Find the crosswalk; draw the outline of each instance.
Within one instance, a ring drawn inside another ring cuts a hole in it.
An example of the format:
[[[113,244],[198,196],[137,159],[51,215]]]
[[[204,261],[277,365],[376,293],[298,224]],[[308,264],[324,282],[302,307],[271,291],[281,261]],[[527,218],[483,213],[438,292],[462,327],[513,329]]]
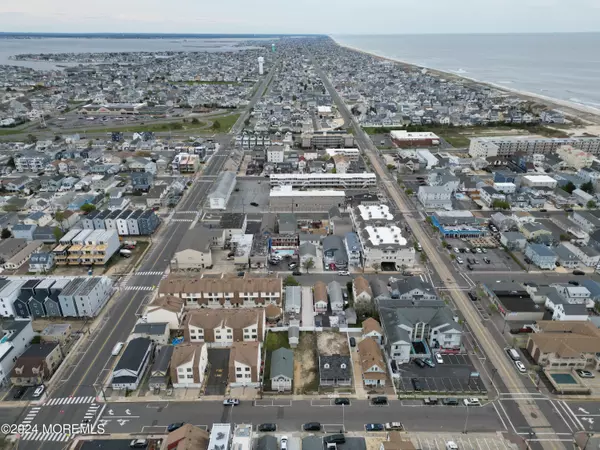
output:
[[[95,396],[79,396],[77,397],[73,397],[53,398],[44,403],[44,406],[62,405],[79,404],[91,403],[95,401]]]
[[[89,422],[92,422],[92,420],[96,415],[100,406],[99,404],[94,403],[89,406],[89,407],[84,417],[84,423],[85,421]]]
[[[150,286],[132,286],[126,285],[128,286],[124,286],[120,289],[124,290],[129,291],[152,291],[154,287]]]
[[[194,219],[171,219],[171,222],[183,222],[190,223],[194,221]]]
[[[69,440],[73,437],[69,434],[63,433],[54,433],[34,432],[29,433],[23,433],[20,437],[21,440],[26,441],[44,441],[65,442]]]
[[[22,422],[23,425],[27,425],[31,423],[35,417],[39,412],[41,408],[42,407],[33,407],[27,414],[23,421]]]
[[[144,276],[153,275],[151,276],[158,275],[164,275],[164,271],[144,271],[140,272],[134,272],[133,275],[136,276]]]

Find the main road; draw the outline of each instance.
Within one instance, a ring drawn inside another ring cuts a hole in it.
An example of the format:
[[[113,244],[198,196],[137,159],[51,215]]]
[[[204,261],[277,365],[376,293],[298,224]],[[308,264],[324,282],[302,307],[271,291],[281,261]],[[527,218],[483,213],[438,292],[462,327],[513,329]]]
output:
[[[551,425],[546,416],[555,419],[547,405],[541,400],[520,400],[519,396],[528,395],[535,392],[535,388],[516,372],[514,367],[507,357],[503,349],[499,347],[490,332],[484,325],[465,292],[459,289],[460,283],[456,281],[455,273],[449,261],[436,248],[436,244],[423,229],[421,219],[413,217],[409,199],[399,188],[398,184],[384,167],[379,158],[378,151],[369,137],[362,129],[324,73],[315,60],[315,66],[329,92],[348,125],[352,126],[355,138],[359,147],[369,159],[379,179],[391,199],[403,215],[416,241],[420,242],[435,271],[461,313],[480,346],[498,374],[496,383],[502,387],[506,393],[512,394],[513,401],[503,405],[508,409],[507,415],[514,419],[511,423],[523,424],[523,428],[511,430],[517,435],[525,434],[530,437],[532,431],[536,434],[545,434],[545,439],[538,442],[545,448],[563,448],[562,443],[555,431],[564,426],[554,419]]]

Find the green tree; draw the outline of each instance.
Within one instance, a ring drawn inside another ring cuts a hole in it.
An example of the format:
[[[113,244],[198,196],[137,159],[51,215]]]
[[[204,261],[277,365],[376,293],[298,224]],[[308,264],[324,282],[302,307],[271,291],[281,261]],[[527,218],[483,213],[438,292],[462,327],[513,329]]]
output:
[[[32,134],[28,134],[25,139],[25,142],[28,144],[33,144],[37,143],[38,140],[36,136]]]
[[[593,194],[594,192],[594,184],[590,181],[587,182],[581,185],[580,189],[589,194]]]
[[[302,266],[306,271],[306,273],[308,273],[310,268],[311,269],[314,268],[315,264],[313,258],[309,258],[302,262]]]
[[[3,239],[7,239],[13,236],[10,230],[6,228],[2,229],[2,230],[0,234],[0,238]]]
[[[409,188],[407,189],[406,189],[405,193],[410,196],[411,195],[415,192],[411,189]]]
[[[60,228],[58,227],[54,227],[53,232],[54,238],[55,236],[55,240],[57,243],[64,234]]]
[[[563,186],[562,185],[562,189],[570,194],[576,189],[576,187],[573,182],[569,181],[568,183]]]
[[[331,173],[336,174],[337,173],[337,169],[334,167],[331,172]]]
[[[510,209],[510,205],[509,202],[501,200],[494,200],[491,205],[493,209],[501,209],[505,210]]]
[[[198,119],[197,118],[193,118],[191,121],[192,124],[198,124],[200,123]]]
[[[387,164],[387,169],[391,171],[392,170],[396,169],[396,166],[393,164]]]
[[[381,269],[381,264],[377,262],[376,262],[371,265],[371,266],[375,271],[377,274]]]
[[[215,120],[212,125],[212,128],[216,130],[222,129],[221,128],[221,124],[219,120]]]
[[[86,203],[80,207],[80,210],[86,214],[92,211],[96,210],[96,206],[92,204]]]
[[[292,275],[288,275],[283,281],[283,285],[286,286],[299,286],[300,284]]]
[[[87,149],[92,149],[93,145],[93,141],[91,140],[89,140],[87,144]]]
[[[589,201],[588,201],[586,205],[588,209],[595,209],[597,207],[597,203],[595,201],[591,200]]]
[[[569,235],[564,233],[561,233],[559,237],[560,241],[569,241],[570,239]]]

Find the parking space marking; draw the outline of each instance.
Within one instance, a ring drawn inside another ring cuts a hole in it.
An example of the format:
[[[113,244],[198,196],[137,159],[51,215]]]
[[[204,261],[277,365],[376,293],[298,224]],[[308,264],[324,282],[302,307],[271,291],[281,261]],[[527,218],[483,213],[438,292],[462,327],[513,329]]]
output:
[[[311,406],[318,407],[326,407],[335,406],[332,400],[312,399],[311,400]]]
[[[342,424],[322,424],[323,429],[324,433],[345,433],[345,426]]]
[[[255,400],[254,402],[254,406],[261,407],[291,407],[292,405],[292,400]]]

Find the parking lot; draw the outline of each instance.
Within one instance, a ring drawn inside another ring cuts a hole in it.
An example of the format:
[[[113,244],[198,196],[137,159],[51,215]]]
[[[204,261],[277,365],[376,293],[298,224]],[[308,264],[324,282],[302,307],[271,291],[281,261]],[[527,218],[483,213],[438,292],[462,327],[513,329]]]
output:
[[[435,367],[431,367],[427,366],[422,368],[413,362],[399,367],[398,370],[400,377],[397,381],[397,385],[400,392],[412,394],[417,393],[421,394],[432,393],[440,394],[444,393],[449,394],[463,394],[467,393],[480,394],[486,393],[487,390],[480,378],[469,376],[476,371],[467,354],[466,355],[443,355],[444,363],[435,365]],[[416,391],[412,381],[413,377],[417,379],[421,387],[421,391]]]
[[[228,380],[229,366],[229,359],[230,349],[208,349],[209,372],[204,393],[206,395],[225,395]]]
[[[451,441],[455,442],[459,449],[488,450],[515,450],[519,446],[504,439],[500,436],[488,434],[475,435],[453,434],[437,434],[434,436],[422,434],[410,436],[411,440],[415,445],[415,447],[421,450],[442,450],[446,449],[446,442]]]
[[[39,400],[39,398],[34,398],[33,394],[37,386],[33,386],[25,387],[25,392],[19,398],[15,398],[17,392],[19,392],[22,387],[13,385],[7,391],[3,391],[2,397],[3,395],[2,401],[26,401]]]
[[[228,212],[241,213],[255,213],[269,210],[269,196],[270,188],[268,179],[256,177],[256,179],[238,178],[235,189],[231,196],[227,206]]]
[[[486,248],[484,253],[473,253],[471,249],[476,248],[469,240],[463,241],[459,239],[447,238],[446,242],[453,247],[447,251],[456,256],[456,265],[459,257],[463,262],[462,266],[466,268],[470,265],[473,271],[522,271],[521,267],[513,260],[507,252],[500,248]],[[464,252],[456,253],[453,248],[464,249]],[[486,258],[490,262],[486,264]]]

